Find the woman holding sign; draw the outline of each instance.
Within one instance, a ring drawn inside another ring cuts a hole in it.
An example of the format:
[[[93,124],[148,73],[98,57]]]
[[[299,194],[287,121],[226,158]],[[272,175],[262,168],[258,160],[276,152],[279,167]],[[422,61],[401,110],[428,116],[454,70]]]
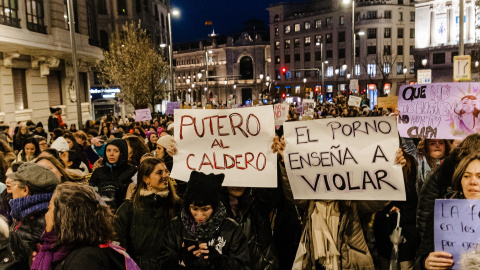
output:
[[[447,195],[446,198],[453,199],[467,199],[480,200],[480,153],[475,153],[463,159],[455,170],[454,175],[453,173],[452,187],[455,191]],[[453,264],[453,258],[450,253],[443,251],[433,251],[433,239],[430,238],[433,236],[433,223],[434,225],[433,215],[431,215],[427,223],[432,232],[432,234],[425,235],[424,241],[430,243],[431,252],[422,254],[419,258],[418,261],[422,263],[422,268],[427,269],[450,269]]]

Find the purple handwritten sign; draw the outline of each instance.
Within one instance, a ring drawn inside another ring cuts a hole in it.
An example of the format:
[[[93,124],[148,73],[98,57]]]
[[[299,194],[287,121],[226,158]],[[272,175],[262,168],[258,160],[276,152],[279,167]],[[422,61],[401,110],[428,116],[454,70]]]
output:
[[[180,103],[178,102],[169,102],[168,104],[167,102],[167,106],[166,113],[168,115],[173,115],[175,109],[179,109],[180,107]]]
[[[480,238],[480,200],[450,199],[435,201],[434,229],[435,251],[443,251],[448,252],[453,255],[454,264],[452,269],[460,269],[459,261],[462,253],[474,250],[478,245]]]
[[[399,91],[398,100],[398,108],[400,112],[398,119],[398,128],[401,137],[418,138],[455,139],[462,139],[471,134],[480,132],[480,83],[435,83],[431,84],[419,84],[402,86]]]

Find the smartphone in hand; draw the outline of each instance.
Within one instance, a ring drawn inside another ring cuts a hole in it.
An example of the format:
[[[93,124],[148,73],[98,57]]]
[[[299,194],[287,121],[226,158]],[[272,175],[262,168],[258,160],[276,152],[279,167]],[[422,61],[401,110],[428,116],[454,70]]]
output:
[[[199,244],[198,240],[189,238],[183,238],[184,246],[184,248],[188,249],[189,247],[194,246],[195,246],[194,250],[199,248]]]

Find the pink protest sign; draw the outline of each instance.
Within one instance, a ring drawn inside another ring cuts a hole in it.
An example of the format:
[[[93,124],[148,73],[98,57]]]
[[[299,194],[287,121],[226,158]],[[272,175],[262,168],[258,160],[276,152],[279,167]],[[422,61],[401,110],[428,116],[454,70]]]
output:
[[[400,114],[397,120],[398,128],[401,137],[417,138],[456,139],[464,139],[467,135],[480,132],[480,83],[435,83],[431,84],[420,84],[401,86],[398,97],[398,107]]]

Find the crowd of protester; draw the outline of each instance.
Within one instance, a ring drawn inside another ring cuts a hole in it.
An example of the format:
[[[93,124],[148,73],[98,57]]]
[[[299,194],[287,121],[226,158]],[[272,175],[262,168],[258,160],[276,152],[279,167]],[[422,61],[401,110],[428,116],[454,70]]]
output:
[[[395,161],[402,166],[407,201],[340,201],[294,200],[283,160],[285,145],[281,127],[277,129],[271,147],[278,157],[277,188],[222,187],[225,176],[192,171],[189,179],[171,179],[170,174],[177,149],[175,145],[173,117],[158,115],[148,121],[138,122],[130,118],[120,120],[108,114],[99,121],[87,121],[81,130],[62,121],[61,109],[51,108],[47,131],[41,122],[20,122],[12,131],[8,125],[0,125],[0,228],[0,269],[255,269],[391,269],[391,253],[393,245],[389,237],[397,223],[397,215],[401,213],[400,224],[404,241],[400,243],[396,269],[449,269],[453,263],[451,254],[434,249],[433,237],[434,199],[480,199],[480,135],[472,134],[461,141],[401,138]],[[344,117],[396,116],[395,108],[348,107],[341,98],[331,103],[323,103],[308,111],[291,104],[287,121],[307,121],[313,119]],[[475,252],[467,256],[472,262],[480,258]]]

